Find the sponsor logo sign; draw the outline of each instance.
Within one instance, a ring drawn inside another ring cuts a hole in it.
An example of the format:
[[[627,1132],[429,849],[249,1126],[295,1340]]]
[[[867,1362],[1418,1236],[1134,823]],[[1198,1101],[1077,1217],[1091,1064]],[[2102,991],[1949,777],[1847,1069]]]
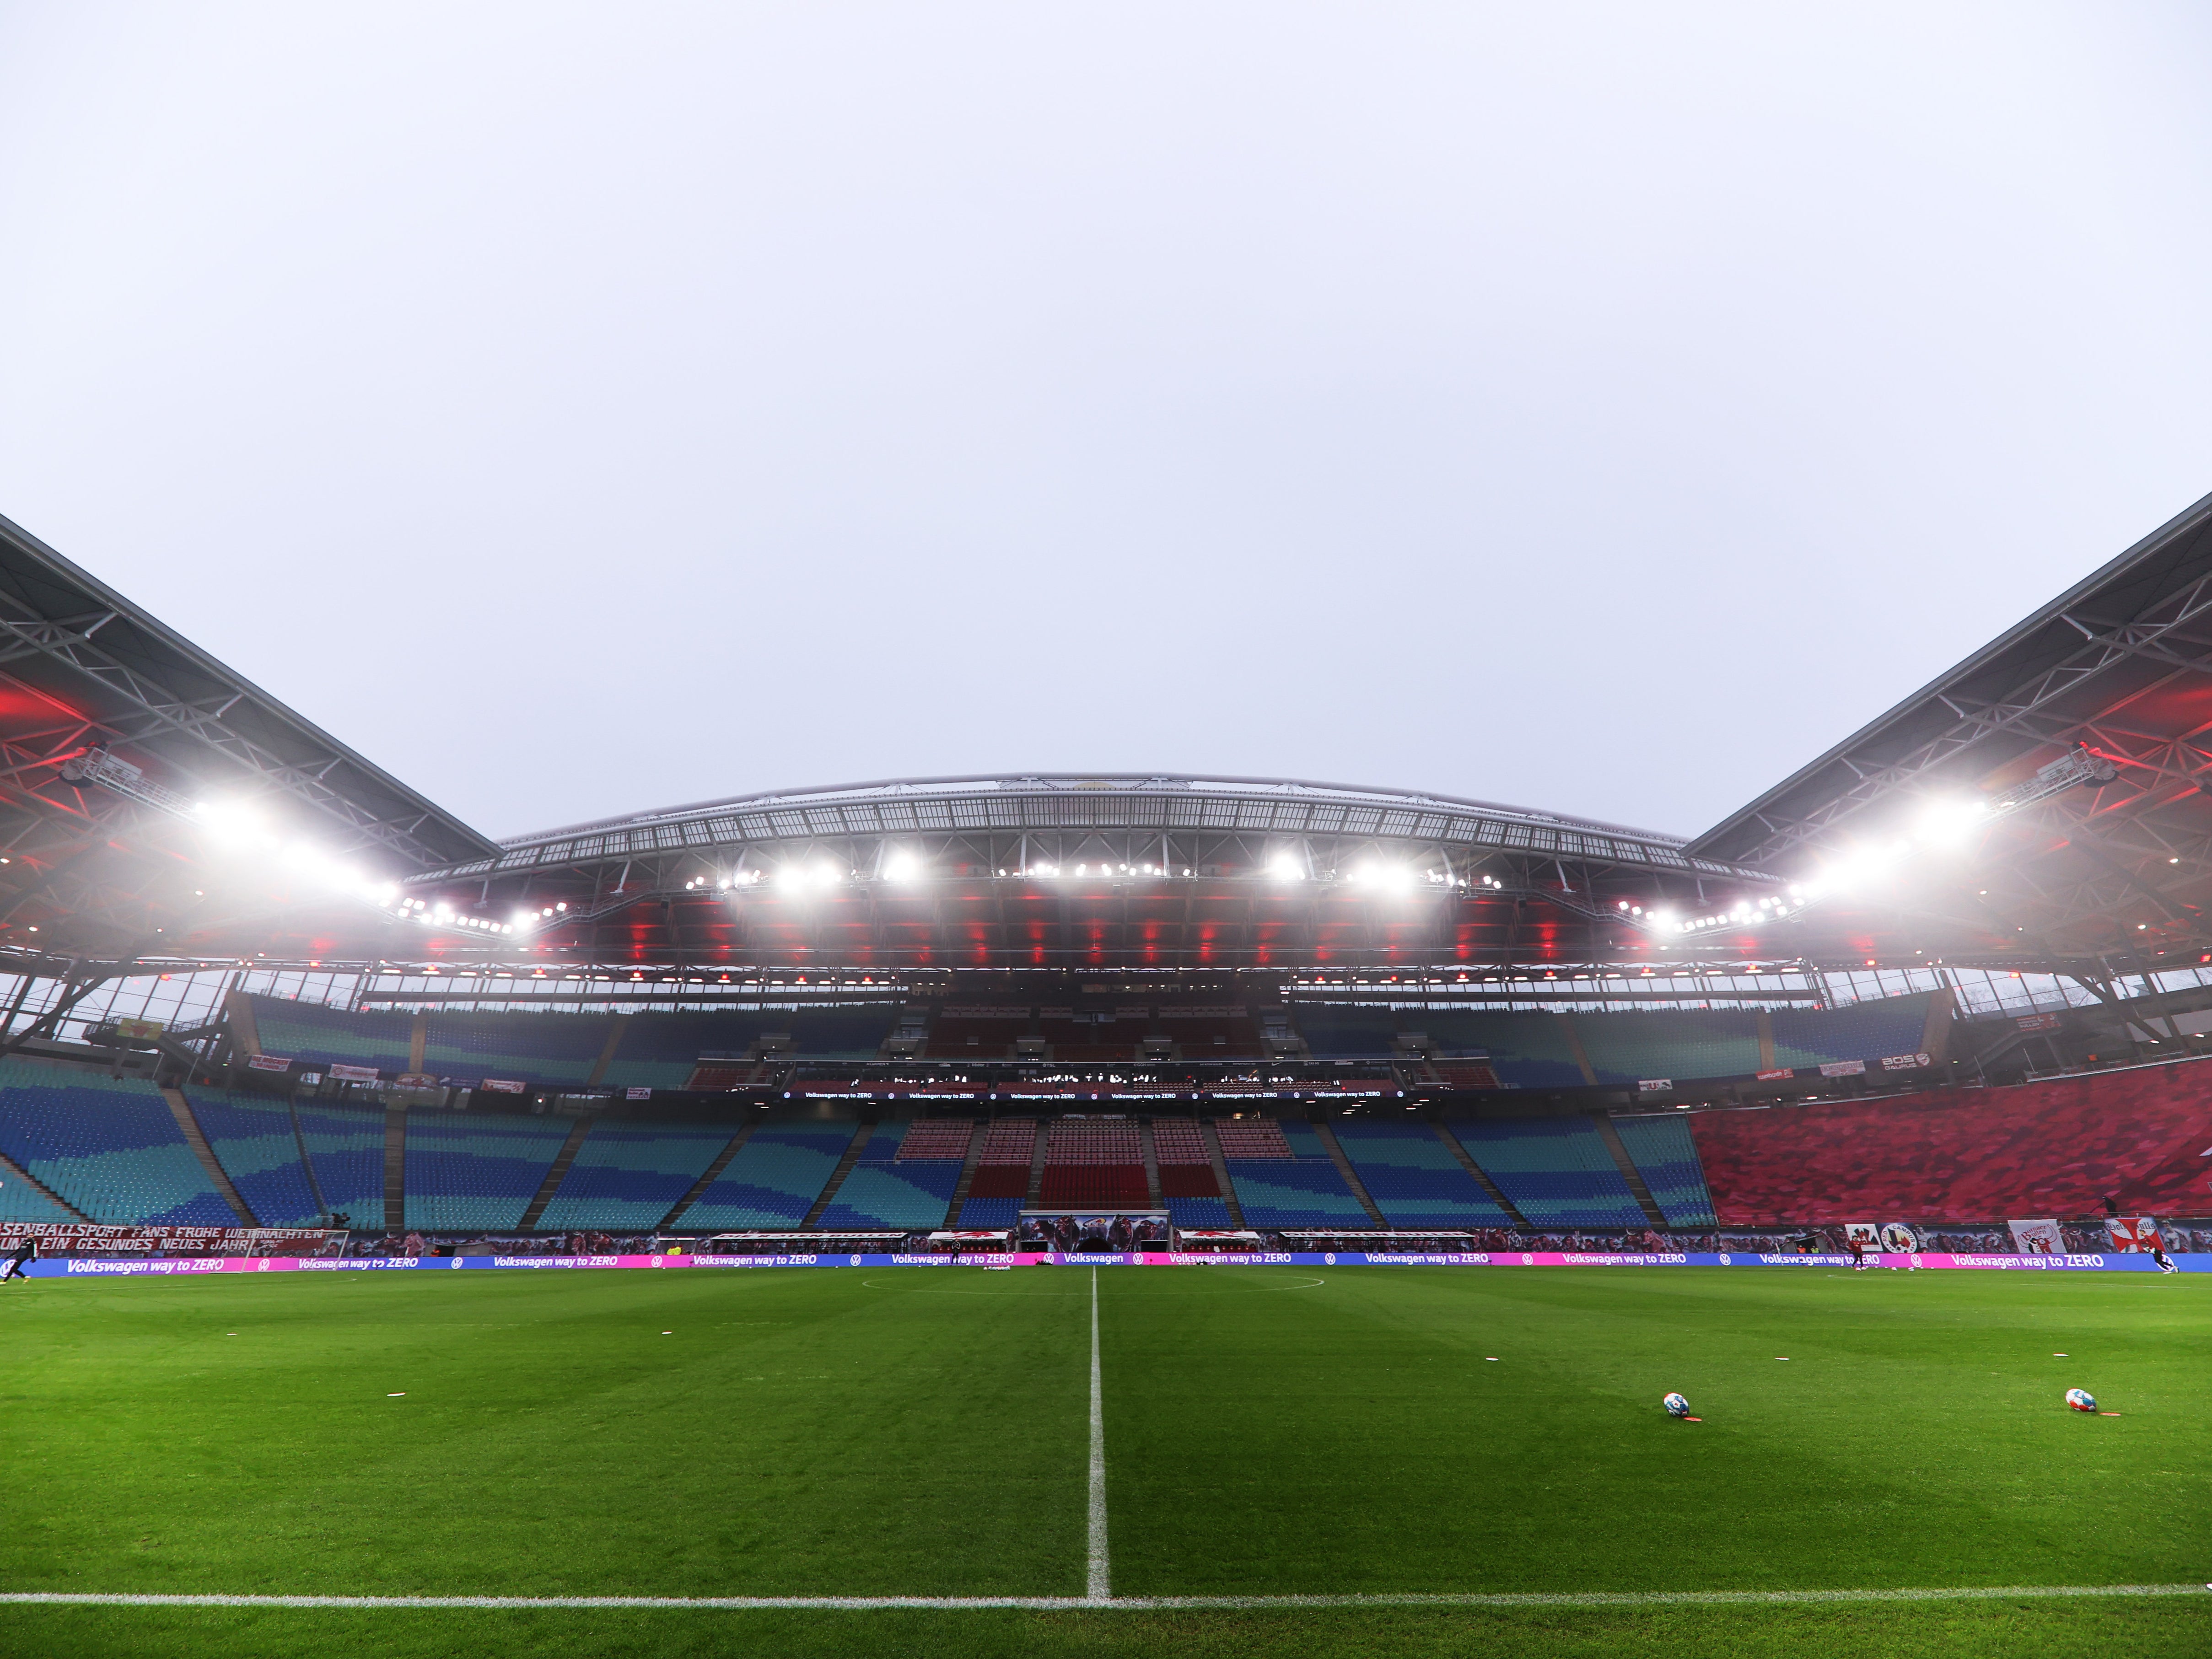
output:
[[[2032,1255],[2064,1255],[2066,1246],[2057,1220],[2050,1218],[2010,1219],[2007,1224],[2016,1248],[2021,1254]]]
[[[497,1079],[487,1078],[482,1080],[477,1086],[482,1091],[503,1093],[520,1094],[526,1092],[526,1085],[520,1080]]]
[[[653,1089],[648,1087],[629,1087],[624,1091],[625,1098],[631,1100],[649,1100],[653,1093]]]
[[[1639,1091],[1657,1092],[1671,1091],[1674,1085],[1671,1079],[1639,1079],[1638,1085]]]
[[[380,1073],[376,1068],[343,1064],[332,1064],[327,1068],[330,1075],[343,1081],[374,1083],[380,1080]]]
[[[1761,1081],[1792,1079],[1796,1074],[1794,1068],[1776,1068],[1760,1071],[1756,1073],[1756,1079]]]
[[[1884,1070],[1893,1071],[1924,1069],[1931,1064],[1930,1057],[1925,1052],[1883,1057],[1880,1062]]]
[[[267,1072],[283,1072],[289,1070],[294,1062],[288,1058],[267,1054],[255,1054],[248,1057],[247,1065],[249,1069]]]
[[[2054,1013],[2040,1013],[2018,1017],[2015,1020],[2016,1029],[2022,1031],[2042,1031],[2059,1029],[2062,1022],[2060,1017]]]
[[[1867,1068],[1863,1060],[1850,1060],[1824,1063],[1819,1068],[1821,1076],[1828,1078],[1863,1075]]]

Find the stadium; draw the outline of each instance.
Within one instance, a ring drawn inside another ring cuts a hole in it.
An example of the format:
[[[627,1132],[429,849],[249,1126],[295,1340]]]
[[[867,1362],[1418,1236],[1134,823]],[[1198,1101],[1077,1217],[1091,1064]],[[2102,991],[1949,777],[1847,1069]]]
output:
[[[710,800],[492,842],[264,693],[21,528],[3,525],[0,1225],[40,1248],[9,1288],[19,1443],[5,1589],[17,1651],[262,1651],[366,1642],[380,1651],[1222,1649],[1703,1650],[1747,1638],[1966,1652],[1984,1637],[2166,1632],[2160,1598],[2202,1592],[2203,1500],[2154,1472],[2202,1463],[2203,1285],[2212,1267],[2212,823],[2202,791],[2212,672],[2212,498],[2206,499],[1693,840],[1517,806],[1344,783],[1164,775],[915,778]],[[1591,1553],[1628,1515],[1700,1517],[1694,1553],[1669,1522]]]

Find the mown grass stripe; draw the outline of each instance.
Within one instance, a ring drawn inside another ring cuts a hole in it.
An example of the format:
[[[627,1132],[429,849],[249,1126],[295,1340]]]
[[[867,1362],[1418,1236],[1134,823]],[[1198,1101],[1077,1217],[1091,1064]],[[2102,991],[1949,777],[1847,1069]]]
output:
[[[455,1609],[889,1610],[1167,1611],[1306,1609],[1343,1607],[1610,1607],[1831,1604],[2205,1595],[2212,1584],[2139,1584],[1732,1591],[1511,1593],[1091,1597],[769,1596],[759,1597],[295,1595],[27,1592],[0,1593],[0,1604],[118,1607],[216,1607],[368,1609]]]

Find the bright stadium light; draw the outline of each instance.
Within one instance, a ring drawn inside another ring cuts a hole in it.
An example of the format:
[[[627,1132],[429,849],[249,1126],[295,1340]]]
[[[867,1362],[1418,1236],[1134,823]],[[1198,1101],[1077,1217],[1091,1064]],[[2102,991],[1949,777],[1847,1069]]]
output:
[[[884,867],[885,878],[896,883],[908,883],[919,880],[923,873],[920,858],[909,849],[901,848],[893,852],[886,858]]]
[[[1296,853],[1289,849],[1284,849],[1273,854],[1267,866],[1267,873],[1272,879],[1280,882],[1297,882],[1304,879],[1303,862]]]

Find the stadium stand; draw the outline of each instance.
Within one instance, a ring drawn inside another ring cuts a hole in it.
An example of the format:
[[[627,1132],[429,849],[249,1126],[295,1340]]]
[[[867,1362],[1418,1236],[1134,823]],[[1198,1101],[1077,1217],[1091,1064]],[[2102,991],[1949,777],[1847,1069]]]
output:
[[[1134,1121],[1063,1118],[1053,1121],[1048,1133],[1040,1198],[1042,1206],[1111,1208],[1146,1207],[1150,1201],[1139,1131]]]
[[[1015,1040],[1031,1034],[1031,1010],[1022,1007],[950,1005],[941,1009],[932,1026],[924,1053],[927,1058],[943,1060],[1001,1060],[1011,1055]]]
[[[1371,1226],[1371,1217],[1349,1188],[1317,1134],[1310,1126],[1266,1119],[1216,1120],[1224,1160],[1247,1224],[1254,1227]]]
[[[1197,1122],[1190,1119],[1158,1118],[1152,1122],[1156,1158],[1162,1193],[1174,1213],[1175,1201],[1182,1199],[1220,1200],[1220,1188]],[[1226,1222],[1177,1221],[1179,1225],[1226,1225]],[[1218,1212],[1225,1218],[1228,1211],[1223,1205]]]
[[[586,1085],[613,1028],[607,1016],[524,1012],[502,1014],[432,1014],[427,1017],[422,1069],[437,1076],[472,1080],[488,1077],[547,1085]]]
[[[1510,1088],[1580,1087],[1586,1082],[1564,1021],[1555,1014],[1431,1010],[1418,1015],[1421,1028],[1442,1052],[1478,1050],[1486,1053],[1498,1080]]]
[[[537,1224],[544,1231],[602,1230],[617,1231],[654,1228],[702,1176],[736,1133],[735,1127],[601,1121],[594,1124]]]
[[[963,1227],[1012,1227],[1026,1197],[1038,1126],[1034,1119],[997,1119],[987,1127],[969,1192],[958,1218]]]
[[[182,1092],[214,1155],[257,1220],[267,1227],[316,1225],[322,1215],[300,1157],[301,1139],[295,1136],[291,1115],[283,1103],[266,1097],[188,1085]],[[363,1224],[382,1225],[381,1207]],[[380,1115],[377,1123],[380,1150],[381,1144]]]
[[[1198,1229],[1227,1229],[1233,1224],[1225,1203],[1220,1197],[1170,1196],[1166,1200],[1171,1223],[1175,1227]]]
[[[1477,1164],[1488,1175],[1522,1217],[1534,1228],[1644,1226],[1648,1220],[1626,1184],[1607,1147],[1586,1118],[1570,1116],[1455,1121],[1449,1126]]]
[[[333,1212],[345,1213],[355,1229],[381,1230],[386,1218],[386,1121],[382,1109],[319,1105],[302,1101],[299,1108],[301,1136],[324,1198]]]
[[[957,1182],[964,1152],[959,1158],[904,1157],[904,1144],[917,1126],[889,1121],[876,1126],[860,1155],[817,1224],[829,1231],[870,1227],[938,1228],[944,1224]]]
[[[255,1030],[263,1053],[323,1064],[337,1063],[371,1066],[396,1076],[411,1070],[412,1015],[376,1012],[350,1013],[308,1003],[253,994],[250,999]]]
[[[428,1231],[512,1230],[538,1190],[574,1125],[573,1119],[415,1111],[406,1115],[404,1151],[404,1221],[409,1229]]]
[[[1756,1011],[1716,1011],[1639,1012],[1576,1015],[1575,1026],[1592,1068],[1601,1083],[1632,1085],[1643,1079],[1711,1079],[1752,1075],[1762,1068]]]
[[[1394,1012],[1387,1008],[1304,1003],[1296,1008],[1297,1027],[1315,1060],[1347,1060],[1387,1058],[1394,1053],[1398,1026]]]
[[[215,1187],[180,1130],[168,1103],[151,1084],[9,1059],[0,1060],[0,1150],[64,1200],[98,1224],[237,1226],[239,1218]]]
[[[923,1119],[912,1123],[900,1141],[896,1156],[900,1162],[950,1160],[956,1164],[964,1164],[975,1126],[969,1119]]]
[[[790,1030],[793,1016],[782,1011],[745,1011],[702,1013],[642,1013],[632,1016],[601,1084],[612,1088],[642,1087],[676,1090],[687,1086],[701,1055],[709,1054],[743,1055],[765,1034]]]
[[[1681,1115],[1615,1117],[1612,1124],[1669,1228],[1711,1227],[1717,1220],[1688,1123]]]
[[[1264,1052],[1259,1024],[1244,1006],[1201,1005],[1170,1005],[1162,1006],[1158,1011],[1158,1033],[1172,1041],[1185,1060],[1258,1058]]]
[[[874,1060],[896,1024],[900,1012],[897,1004],[885,1004],[797,1010],[783,1016],[784,1028],[791,1034],[793,1057],[811,1060],[866,1061]]]
[[[705,1193],[673,1224],[689,1231],[795,1227],[804,1219],[848,1148],[859,1125],[842,1121],[766,1126],[755,1131]]]
[[[2202,1213],[2212,1131],[2212,1062],[2193,1061],[1993,1089],[1689,1115],[1689,1124],[1720,1224],[1756,1225],[1899,1219],[1972,1222],[2098,1213],[2107,1194],[2128,1213]]]
[[[1870,1001],[1833,1010],[1778,1010],[1771,1014],[1776,1066],[1794,1068],[1848,1060],[1869,1060],[1919,1052],[1924,1041],[1932,993]]]
[[[0,1181],[0,1223],[70,1224],[79,1218],[41,1192],[21,1180],[9,1176]]]
[[[1511,1225],[1510,1218],[1477,1184],[1429,1124],[1340,1120],[1334,1127],[1339,1144],[1373,1200],[1393,1227],[1500,1227]]]

